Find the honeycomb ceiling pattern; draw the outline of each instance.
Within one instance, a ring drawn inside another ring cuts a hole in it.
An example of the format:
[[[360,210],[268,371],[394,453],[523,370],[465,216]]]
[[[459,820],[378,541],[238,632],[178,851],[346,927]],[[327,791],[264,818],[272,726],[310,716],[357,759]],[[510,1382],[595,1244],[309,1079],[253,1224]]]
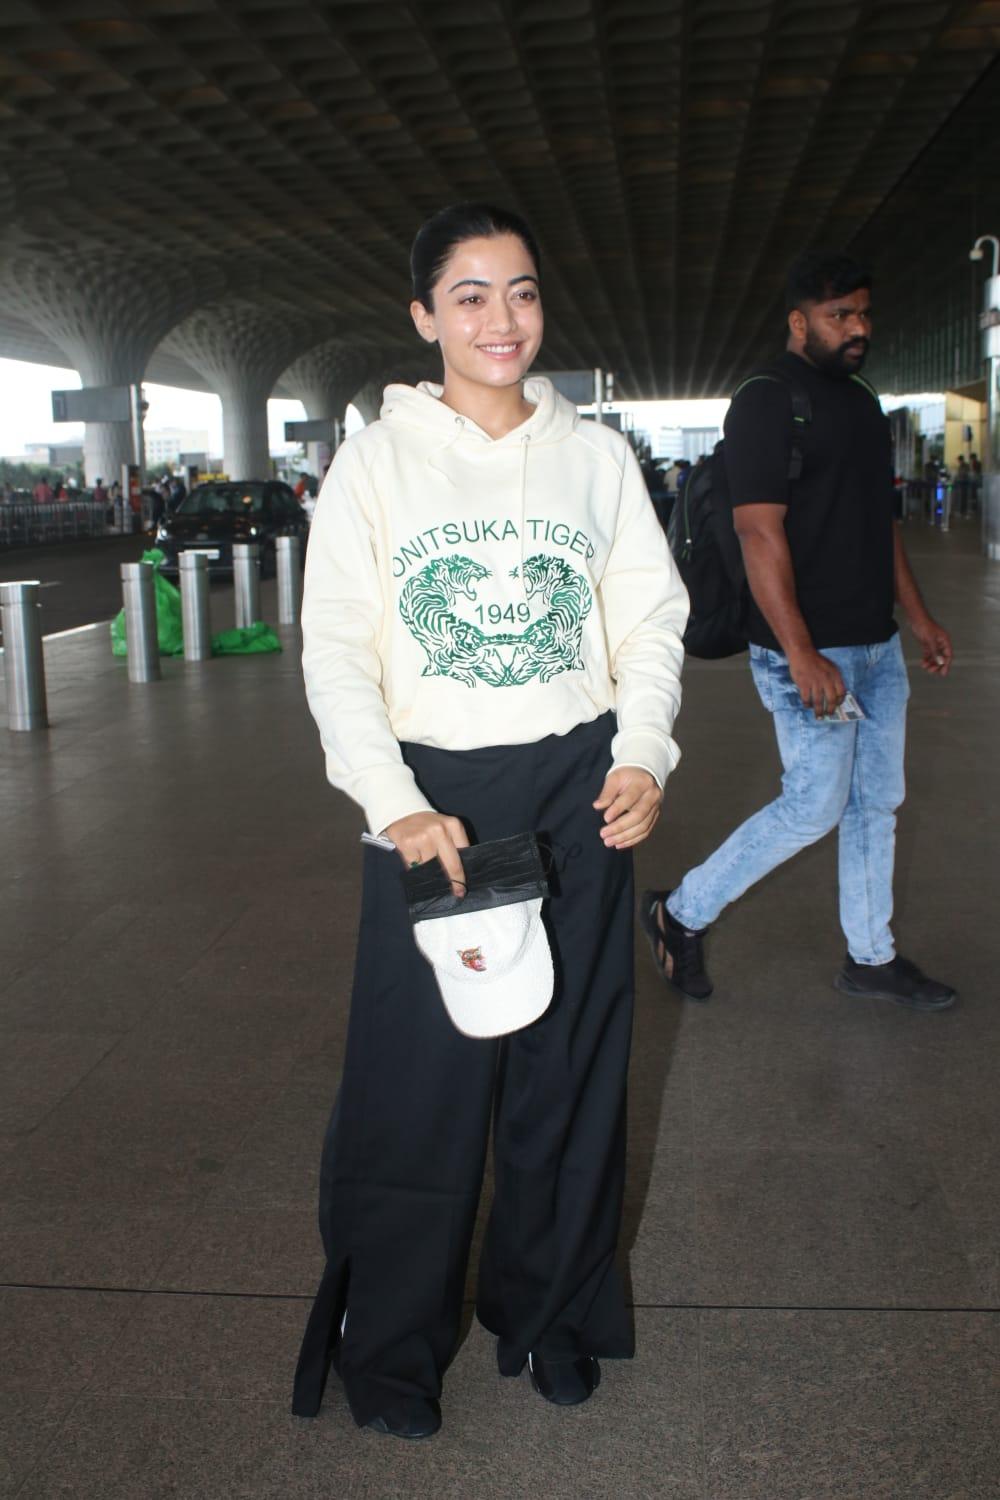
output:
[[[486,0],[460,7],[451,0],[38,0],[4,0],[0,10],[0,275],[5,270],[12,342],[59,346],[10,275],[23,257],[82,265],[176,259],[209,301],[283,303],[298,337],[290,359],[331,338],[356,342],[385,365],[415,346],[408,316],[407,250],[415,228],[433,209],[463,196],[498,200],[526,213],[540,239],[548,327],[543,362],[553,367],[605,366],[633,397],[724,393],[774,336],[778,293],[787,261],[808,244],[847,245],[857,237],[961,106],[1000,52],[1000,3],[932,0]],[[184,351],[167,337],[167,365],[181,370]]]

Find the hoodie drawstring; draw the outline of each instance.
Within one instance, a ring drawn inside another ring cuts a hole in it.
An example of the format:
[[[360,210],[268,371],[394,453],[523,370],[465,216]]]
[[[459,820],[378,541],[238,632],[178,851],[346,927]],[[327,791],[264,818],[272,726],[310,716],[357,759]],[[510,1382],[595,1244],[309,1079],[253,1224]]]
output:
[[[524,568],[526,548],[527,502],[527,484],[526,480],[528,449],[531,441],[531,433],[523,433],[520,442],[520,523],[519,527],[520,549],[520,561],[518,572],[525,603],[528,599],[524,578]]]
[[[444,457],[453,445],[458,442],[464,432],[465,420],[461,415],[456,415],[454,419],[454,430],[449,439],[429,454],[426,460],[427,466],[447,479],[450,485],[455,488],[455,482],[446,470],[434,462],[435,457]]]

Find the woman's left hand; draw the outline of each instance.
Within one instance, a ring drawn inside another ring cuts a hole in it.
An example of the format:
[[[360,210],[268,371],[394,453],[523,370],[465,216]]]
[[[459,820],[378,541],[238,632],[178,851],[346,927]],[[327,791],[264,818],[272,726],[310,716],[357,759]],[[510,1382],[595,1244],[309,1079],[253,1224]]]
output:
[[[592,806],[604,813],[604,825],[601,829],[601,837],[608,848],[627,849],[641,842],[650,834],[659,816],[664,792],[649,772],[637,767],[624,766],[613,769],[607,776],[600,796]]]

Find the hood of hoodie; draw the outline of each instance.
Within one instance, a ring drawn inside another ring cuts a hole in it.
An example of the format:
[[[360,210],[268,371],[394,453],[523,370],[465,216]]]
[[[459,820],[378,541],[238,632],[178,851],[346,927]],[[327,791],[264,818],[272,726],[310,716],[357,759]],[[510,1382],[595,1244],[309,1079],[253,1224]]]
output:
[[[523,584],[529,480],[529,453],[572,436],[579,419],[575,406],[559,394],[545,377],[531,377],[524,382],[524,398],[536,408],[530,417],[499,439],[493,438],[469,418],[453,410],[441,401],[443,386],[425,381],[416,386],[390,385],[385,391],[379,419],[397,432],[412,432],[417,445],[423,450],[427,467],[457,490],[469,484],[470,472],[499,461],[506,463],[516,454],[518,458],[516,509],[521,546],[520,575]]]
[[[561,441],[572,433],[579,419],[576,408],[558,393],[547,378],[528,377],[524,384],[524,398],[535,407],[533,415],[500,439],[493,439],[471,419],[456,412],[442,401],[443,386],[432,382],[422,382],[415,387],[400,384],[390,385],[385,390],[380,419],[396,429],[413,429],[431,440],[431,446],[444,450],[459,445],[464,458],[485,457],[491,452],[515,450],[527,440],[532,446]]]

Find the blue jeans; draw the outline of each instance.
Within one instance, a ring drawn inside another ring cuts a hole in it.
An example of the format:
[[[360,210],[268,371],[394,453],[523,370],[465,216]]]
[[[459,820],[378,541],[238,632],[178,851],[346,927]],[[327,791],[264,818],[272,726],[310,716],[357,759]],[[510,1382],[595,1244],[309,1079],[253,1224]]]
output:
[[[867,717],[857,722],[819,720],[803,706],[783,654],[753,645],[750,650],[753,679],[765,708],[772,714],[783,767],[782,794],[739,827],[703,864],[689,871],[667,902],[670,914],[690,930],[708,927],[728,904],[786,859],[837,827],[839,832],[840,919],[851,957],[858,963],[876,965],[889,962],[896,954],[891,929],[896,807],[903,801],[905,724],[909,685],[898,634],[885,643],[823,649],[822,654],[833,661]]]

